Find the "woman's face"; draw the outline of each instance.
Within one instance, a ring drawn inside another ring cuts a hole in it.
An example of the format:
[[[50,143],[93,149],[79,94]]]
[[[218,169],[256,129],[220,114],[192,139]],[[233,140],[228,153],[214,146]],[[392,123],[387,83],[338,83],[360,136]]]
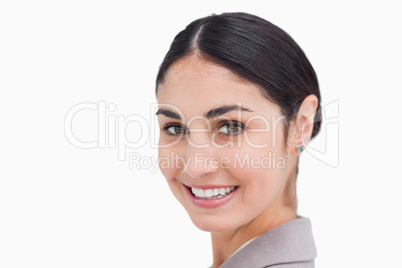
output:
[[[277,210],[283,202],[283,191],[288,172],[288,160],[290,153],[285,145],[284,132],[284,120],[279,107],[265,98],[257,87],[236,77],[227,69],[201,60],[194,56],[190,56],[174,63],[168,70],[163,83],[159,85],[157,94],[158,106],[158,119],[161,130],[159,144],[159,167],[165,177],[172,192],[186,210],[194,224],[202,230],[213,232],[222,232],[236,229],[260,218],[269,211]]]

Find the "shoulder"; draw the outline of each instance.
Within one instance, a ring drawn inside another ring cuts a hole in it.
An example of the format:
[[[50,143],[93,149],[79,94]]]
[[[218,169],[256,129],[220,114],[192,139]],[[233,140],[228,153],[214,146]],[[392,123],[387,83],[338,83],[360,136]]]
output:
[[[314,260],[317,255],[314,241],[312,233],[311,223],[308,218],[300,217],[291,221],[284,223],[269,231],[257,237],[223,263],[220,268],[263,267],[298,268],[310,268],[314,267]]]

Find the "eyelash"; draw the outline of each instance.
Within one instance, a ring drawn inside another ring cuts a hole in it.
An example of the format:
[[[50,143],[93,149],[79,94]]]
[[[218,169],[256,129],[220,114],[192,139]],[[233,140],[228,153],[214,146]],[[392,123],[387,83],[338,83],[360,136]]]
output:
[[[185,130],[185,133],[184,134],[188,134],[186,132],[188,132],[186,126],[180,125],[182,124],[173,123],[170,123],[166,124],[166,125],[162,127],[162,131],[163,131],[167,134],[173,136],[183,135],[181,134],[175,134],[170,132],[169,129],[169,128],[174,127],[184,128]]]
[[[162,127],[162,131],[164,131],[167,135],[176,136],[187,134],[189,133],[187,127],[177,123],[169,123]],[[241,122],[237,121],[227,120],[228,121],[220,122],[218,125],[217,129],[219,130],[224,127],[238,127],[241,129],[234,133],[225,133],[221,132],[219,133],[224,135],[231,136],[241,135],[246,128],[245,125]],[[170,128],[173,127],[184,128],[184,134],[183,132],[177,133],[173,133],[169,131],[169,127]]]

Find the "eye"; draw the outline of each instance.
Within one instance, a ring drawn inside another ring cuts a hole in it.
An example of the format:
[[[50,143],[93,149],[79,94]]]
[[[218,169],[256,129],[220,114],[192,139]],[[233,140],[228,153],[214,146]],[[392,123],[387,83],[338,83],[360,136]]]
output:
[[[221,133],[230,135],[239,134],[244,130],[244,126],[242,123],[238,122],[228,122],[219,128],[219,132]]]
[[[188,133],[187,128],[185,126],[179,125],[167,125],[163,127],[163,130],[169,135],[183,135]]]

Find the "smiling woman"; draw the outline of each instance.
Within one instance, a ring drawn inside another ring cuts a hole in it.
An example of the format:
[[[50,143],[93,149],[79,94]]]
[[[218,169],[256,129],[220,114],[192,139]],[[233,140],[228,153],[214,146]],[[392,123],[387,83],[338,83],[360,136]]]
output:
[[[303,52],[290,36],[274,25],[258,17],[243,13],[226,13],[195,20],[176,36],[159,70],[156,91],[159,108],[157,114],[161,130],[159,145],[159,157],[172,160],[160,168],[177,200],[182,204],[193,222],[200,229],[211,233],[213,252],[213,267],[261,267],[277,265],[281,267],[313,267],[316,254],[309,219],[297,215],[296,182],[299,155],[310,139],[318,133],[320,126],[320,94],[315,72]]]

